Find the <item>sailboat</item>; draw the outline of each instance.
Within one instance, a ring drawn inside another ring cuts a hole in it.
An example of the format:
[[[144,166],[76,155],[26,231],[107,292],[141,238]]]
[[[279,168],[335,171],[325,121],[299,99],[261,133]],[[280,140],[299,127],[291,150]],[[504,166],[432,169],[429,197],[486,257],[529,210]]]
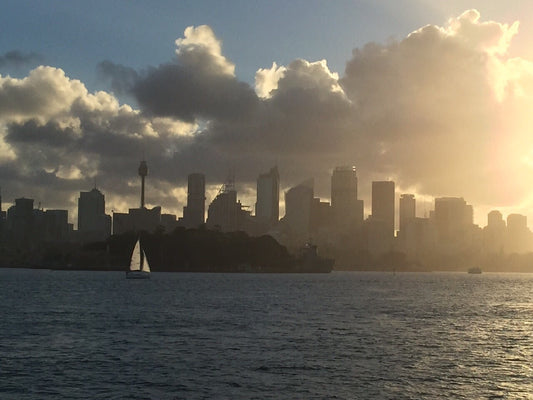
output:
[[[126,271],[126,279],[150,279],[150,267],[145,253],[141,246],[140,239],[137,239],[130,261],[129,270]]]

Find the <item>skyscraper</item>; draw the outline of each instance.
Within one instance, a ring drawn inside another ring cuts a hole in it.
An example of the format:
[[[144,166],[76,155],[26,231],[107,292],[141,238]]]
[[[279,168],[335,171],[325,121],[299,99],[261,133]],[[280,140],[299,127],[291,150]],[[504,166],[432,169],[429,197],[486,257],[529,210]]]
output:
[[[387,235],[394,238],[395,222],[394,224],[395,212],[395,185],[393,181],[374,181],[372,184],[372,220],[379,221],[385,223]]]
[[[533,237],[527,226],[527,218],[525,215],[515,214],[509,214],[507,217],[507,230],[506,251],[509,253],[523,253],[531,250]]]
[[[463,198],[449,197],[435,198],[434,221],[441,241],[457,241],[462,238],[465,234],[473,225],[473,210],[472,206],[467,204]]]
[[[6,213],[5,213],[2,208],[2,204],[1,187],[0,189],[0,229],[1,229],[3,225],[3,221],[4,221],[6,217]],[[1,235],[1,230],[0,233]]]
[[[242,229],[244,220],[248,214],[242,207],[242,204],[237,199],[237,193],[235,189],[234,181],[231,176],[226,183],[221,188],[218,194],[208,207],[208,215],[206,225],[210,228],[216,228],[226,232],[236,231]]]
[[[406,225],[416,217],[416,202],[415,198],[413,194],[403,194],[400,196],[399,209],[399,229],[400,233],[406,229]]]
[[[267,221],[272,225],[276,224],[279,219],[279,173],[277,167],[273,167],[268,173],[260,174],[257,180],[257,198],[255,216]]]
[[[309,233],[311,220],[311,211],[314,194],[314,179],[310,179],[290,189],[285,194],[285,211],[284,222],[295,237],[306,239],[307,241]]]
[[[186,227],[197,228],[203,224],[205,220],[205,178],[204,174],[198,173],[193,173],[188,176],[188,188],[187,205],[183,211],[183,219]]]
[[[105,214],[105,197],[98,189],[94,188],[88,192],[80,192],[80,196],[78,200],[78,230],[83,240],[104,240],[111,235],[111,217]]]
[[[331,178],[331,204],[334,221],[337,226],[344,225],[360,225],[363,220],[363,203],[357,199],[357,188],[358,182],[355,166],[348,167],[344,166],[342,167],[336,167]]]
[[[5,215],[4,211],[2,209],[2,202],[1,191],[1,187],[0,189],[0,242],[3,238],[3,230]]]

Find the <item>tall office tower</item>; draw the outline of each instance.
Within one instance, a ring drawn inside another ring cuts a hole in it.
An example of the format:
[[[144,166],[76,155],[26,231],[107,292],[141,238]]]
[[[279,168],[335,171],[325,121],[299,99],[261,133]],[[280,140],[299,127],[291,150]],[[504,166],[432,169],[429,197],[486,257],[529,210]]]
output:
[[[83,237],[84,240],[105,240],[111,235],[111,217],[105,214],[105,197],[98,189],[94,188],[88,192],[80,192],[80,196],[78,200],[78,230]]]
[[[521,253],[531,251],[532,245],[531,241],[532,241],[531,233],[527,226],[527,218],[525,215],[515,214],[509,214],[507,218],[507,229],[506,252],[511,253]]]
[[[309,234],[311,219],[311,211],[314,194],[314,183],[313,179],[310,179],[288,190],[285,194],[285,208],[286,212],[284,217],[284,221],[289,228],[291,232],[300,237],[305,236],[306,241]]]
[[[408,223],[413,220],[416,216],[416,202],[415,198],[413,194],[403,194],[400,196],[399,207],[399,228],[400,232],[404,231]]]
[[[331,205],[334,219],[337,226],[341,225],[361,225],[363,218],[363,208],[362,201],[357,201],[357,187],[358,181],[355,166],[348,167],[345,166],[341,167],[336,167],[331,178]]]
[[[233,178],[229,178],[227,182],[222,186],[214,200],[211,203],[208,208],[208,215],[206,225],[210,228],[217,228],[225,232],[229,232],[242,229],[243,223],[247,212],[242,209],[242,204],[237,199],[237,193],[235,189]]]
[[[183,218],[186,226],[192,228],[197,228],[203,224],[205,220],[205,178],[204,174],[198,173],[193,173],[188,176],[188,188],[187,205],[183,211]]]
[[[372,184],[372,220],[376,221],[380,221],[385,224],[387,236],[394,237],[395,225],[394,221],[395,215],[395,183],[392,181],[374,181]]]
[[[490,253],[498,253],[503,252],[505,245],[506,228],[506,224],[501,213],[501,212],[494,210],[489,212],[487,216],[487,226],[483,230],[483,245],[485,252]]]
[[[279,173],[276,165],[268,173],[260,174],[257,180],[257,198],[255,216],[267,221],[272,225],[275,225],[279,219]]]
[[[15,204],[8,209],[7,214],[7,228],[16,243],[28,243],[33,240],[35,235],[34,228],[35,216],[33,210],[34,199],[20,198],[15,200]]]
[[[506,226],[506,224],[500,211],[496,210],[492,210],[494,211],[489,212],[487,216],[487,228],[492,229],[500,230],[504,230]]]
[[[472,206],[467,204],[463,198],[447,197],[435,198],[435,210],[433,216],[435,224],[440,240],[450,241],[451,240],[458,240],[466,231],[472,227],[473,223],[473,210]]]
[[[507,226],[509,231],[511,232],[515,231],[517,232],[527,230],[527,216],[518,214],[509,214],[507,218]]]
[[[1,230],[3,227],[3,221],[4,221],[6,217],[6,213],[3,211],[2,206],[1,187],[0,189],[0,234],[2,233]]]
[[[145,201],[145,177],[146,177],[148,173],[148,169],[147,164],[145,160],[142,160],[138,169],[138,173],[141,178],[141,198],[140,207],[144,209]]]
[[[1,187],[0,189],[0,241],[2,240],[3,236],[3,230],[4,220],[5,218],[4,213],[2,210],[2,202],[1,191]]]

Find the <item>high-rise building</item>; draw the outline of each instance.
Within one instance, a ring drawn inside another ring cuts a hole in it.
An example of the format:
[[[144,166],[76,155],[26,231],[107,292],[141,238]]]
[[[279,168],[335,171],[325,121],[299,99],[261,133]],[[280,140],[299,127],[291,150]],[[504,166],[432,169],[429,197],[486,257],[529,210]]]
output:
[[[255,213],[257,218],[267,221],[271,225],[275,225],[279,219],[279,173],[277,167],[273,167],[268,173],[260,174],[257,180],[257,199]]]
[[[80,196],[78,200],[78,230],[82,241],[97,241],[107,239],[111,233],[111,217],[105,214],[105,197],[98,189],[94,188],[88,192],[80,192]]]
[[[43,228],[44,228],[42,233],[43,237],[46,241],[51,241],[60,242],[68,240],[69,236],[68,210],[46,210],[43,214]]]
[[[2,238],[3,230],[4,226],[4,222],[6,217],[6,213],[3,211],[2,206],[1,187],[0,190],[0,241]]]
[[[188,176],[188,187],[187,206],[184,207],[183,212],[183,221],[185,226],[191,228],[197,228],[205,223],[205,178],[204,174],[198,173],[193,173]]]
[[[7,228],[11,236],[15,243],[26,244],[32,242],[35,238],[35,218],[33,210],[34,199],[20,198],[15,200],[15,204],[8,209],[7,214]]]
[[[331,178],[331,205],[335,224],[339,227],[348,225],[357,226],[361,225],[363,218],[363,203],[357,199],[357,188],[358,182],[355,166],[345,167],[336,167]]]
[[[515,214],[509,214],[507,218],[507,229],[506,252],[511,253],[521,253],[531,251],[532,245],[532,235],[527,226],[527,218],[525,215]]]
[[[500,211],[494,210],[489,212],[487,216],[487,226],[483,230],[483,247],[486,253],[503,253],[505,246],[506,224]]]
[[[155,232],[161,225],[161,206],[157,206],[149,210],[147,207],[130,209],[128,213],[113,213],[113,234],[120,234],[128,232],[139,232],[143,231],[150,232]]]
[[[416,216],[416,202],[415,198],[413,194],[403,194],[400,196],[399,207],[399,231],[401,232],[405,230],[407,225],[410,221],[414,220]]]
[[[500,230],[504,230],[506,226],[506,224],[504,220],[501,212],[497,210],[492,210],[494,211],[489,212],[487,216],[487,227],[490,229]]]
[[[314,183],[313,179],[310,179],[288,190],[285,194],[285,210],[284,223],[295,237],[307,240],[309,234],[311,219],[311,212],[314,195]]]
[[[230,178],[222,187],[218,194],[208,207],[208,215],[206,223],[209,228],[216,228],[226,232],[241,230],[243,227],[244,221],[249,214],[247,211],[243,210],[242,204],[237,199],[237,193],[235,189],[233,178]]]
[[[464,231],[470,229],[473,224],[473,210],[472,206],[467,204],[463,198],[447,197],[435,198],[435,210],[433,216],[437,230],[439,234],[439,239],[446,241],[459,239]]]
[[[390,237],[394,237],[395,225],[394,219],[395,217],[395,183],[392,181],[374,181],[372,184],[372,221],[380,221],[384,224],[386,235]]]

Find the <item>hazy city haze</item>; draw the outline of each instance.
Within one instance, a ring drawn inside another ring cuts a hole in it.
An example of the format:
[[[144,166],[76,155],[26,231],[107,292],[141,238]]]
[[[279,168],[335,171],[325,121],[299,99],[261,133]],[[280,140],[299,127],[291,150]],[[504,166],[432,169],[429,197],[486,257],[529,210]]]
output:
[[[175,26],[175,44],[165,57],[129,63],[122,49],[91,60],[100,82],[74,67],[76,55],[59,57],[49,43],[27,42],[3,39],[0,43],[0,181],[4,203],[21,196],[33,197],[45,207],[68,208],[74,216],[79,190],[90,190],[95,182],[106,194],[107,208],[121,212],[138,203],[138,177],[134,172],[143,153],[151,168],[145,197],[148,205],[161,205],[164,209],[179,215],[187,200],[187,175],[196,171],[204,173],[210,202],[230,169],[234,170],[243,204],[254,205],[257,175],[277,164],[284,190],[309,177],[316,177],[315,194],[328,198],[331,170],[338,165],[356,165],[360,181],[359,196],[368,208],[372,180],[395,180],[398,192],[414,193],[418,199],[443,196],[461,196],[476,207],[475,221],[485,224],[488,209],[523,213],[532,220],[533,191],[530,182],[533,165],[533,140],[530,135],[533,74],[532,55],[523,47],[522,30],[528,33],[529,6],[520,2],[523,15],[495,15],[497,7],[489,3],[491,18],[487,18],[481,5],[478,10],[440,10],[422,2],[411,2],[418,18],[403,18],[403,27],[386,33],[384,13],[393,13],[398,8],[385,2],[357,2],[359,14],[353,16],[355,26],[367,12],[382,29],[363,43],[356,38],[337,37],[325,45],[310,35],[308,46],[333,47],[355,43],[353,51],[344,53],[345,65],[331,64],[326,54],[304,59],[305,51],[289,46],[300,34],[264,44],[263,54],[271,48],[295,49],[293,58],[261,60],[252,79],[238,74],[239,64],[226,53],[226,30],[198,18],[198,10],[191,11],[191,22]],[[238,43],[229,32],[231,54],[252,51]],[[152,51],[143,40],[129,51],[142,53]],[[314,21],[317,32],[328,30],[333,21]],[[84,42],[76,36],[77,52],[84,53]],[[127,24],[127,19],[116,22],[128,33]],[[420,24],[418,20],[427,11],[428,21]],[[249,70],[254,61],[247,60],[243,68]],[[92,41],[86,52],[94,52]],[[102,31],[102,22],[93,29]]]

